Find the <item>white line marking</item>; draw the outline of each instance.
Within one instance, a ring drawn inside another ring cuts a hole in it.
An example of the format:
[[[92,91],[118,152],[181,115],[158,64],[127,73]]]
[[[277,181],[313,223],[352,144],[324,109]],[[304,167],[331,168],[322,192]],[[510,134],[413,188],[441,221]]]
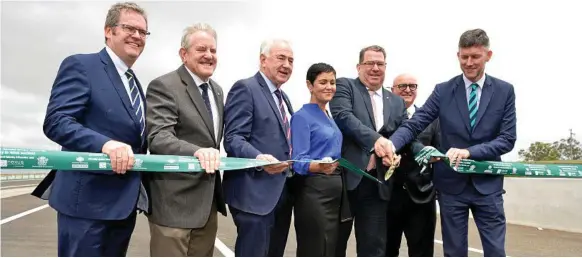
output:
[[[23,212],[7,218],[0,221],[0,225],[1,225],[23,217],[36,212],[44,209],[50,207],[48,206],[50,205],[46,204],[36,208]]]
[[[222,241],[217,238],[215,240],[215,247],[226,257],[235,257],[235,256],[234,252],[227,247]]]
[[[33,186],[35,187],[27,187],[11,189],[8,189],[0,191],[0,199],[1,199],[28,194],[32,193],[32,191],[37,187]]]
[[[16,185],[10,186],[0,187],[0,190],[15,188],[20,188],[25,187],[36,186],[39,184],[28,184],[24,185]]]

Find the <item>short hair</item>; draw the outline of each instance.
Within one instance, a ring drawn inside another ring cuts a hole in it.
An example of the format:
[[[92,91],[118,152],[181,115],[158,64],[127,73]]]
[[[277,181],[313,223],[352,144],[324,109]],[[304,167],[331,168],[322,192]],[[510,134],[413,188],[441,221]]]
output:
[[[364,59],[365,52],[370,51],[381,52],[383,55],[385,60],[386,58],[386,54],[385,49],[380,46],[376,45],[372,45],[361,49],[360,53],[359,54],[359,61],[360,65],[363,61]]]
[[[260,54],[262,54],[266,56],[269,56],[271,49],[275,44],[280,43],[284,43],[291,47],[291,43],[287,40],[283,39],[269,39],[263,41],[260,47]]]
[[[325,63],[317,63],[310,66],[307,72],[306,79],[307,80],[312,84],[314,83],[317,77],[318,76],[323,73],[327,73],[332,72],[336,77],[336,72],[334,68],[330,65]]]
[[[472,29],[474,30],[469,30],[464,32],[460,37],[459,42],[459,48],[466,48],[476,46],[484,46],[485,48],[489,48],[489,38],[487,34],[484,30],[480,29]]]
[[[145,11],[145,10],[135,3],[131,2],[125,2],[121,3],[117,3],[111,6],[107,14],[105,23],[105,27],[114,27],[119,21],[121,14],[122,11],[127,10],[133,11],[138,13],[143,16],[146,22],[146,29],[147,27],[147,15]]]
[[[190,40],[189,40],[191,35],[199,31],[204,31],[210,34],[214,37],[215,41],[217,41],[217,34],[213,27],[208,24],[204,23],[196,23],[184,29],[183,35],[181,41],[181,47],[187,50],[190,46]]]

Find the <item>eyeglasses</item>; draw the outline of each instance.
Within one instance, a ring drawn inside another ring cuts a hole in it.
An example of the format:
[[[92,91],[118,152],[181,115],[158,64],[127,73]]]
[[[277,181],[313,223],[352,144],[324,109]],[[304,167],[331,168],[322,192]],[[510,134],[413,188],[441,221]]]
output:
[[[411,91],[415,91],[416,90],[418,85],[416,84],[399,84],[395,86],[400,90],[404,90],[408,87]]]
[[[376,65],[380,68],[382,68],[386,66],[386,62],[378,62],[372,61],[369,61],[361,63],[361,65],[369,66],[374,67],[374,65]]]
[[[113,26],[118,26],[122,28],[124,32],[125,32],[131,35],[134,35],[136,31],[138,32],[140,37],[143,38],[145,38],[150,35],[150,32],[146,31],[147,30],[140,29],[130,25],[124,24],[117,24]]]

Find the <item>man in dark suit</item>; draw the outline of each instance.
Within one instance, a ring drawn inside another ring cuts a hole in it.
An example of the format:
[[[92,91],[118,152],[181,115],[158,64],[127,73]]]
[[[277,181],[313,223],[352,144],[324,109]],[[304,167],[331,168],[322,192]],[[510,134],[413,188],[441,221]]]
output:
[[[183,63],[178,69],[153,80],[148,87],[146,97],[148,105],[147,115],[148,140],[151,154],[193,156],[199,159],[205,173],[150,173],[146,179],[151,201],[151,212],[148,216],[150,224],[150,251],[152,256],[213,256],[214,244],[217,232],[217,210],[226,216],[226,208],[222,194],[220,172],[216,171],[220,164],[220,155],[219,151],[223,128],[223,93],[221,88],[211,77],[216,67],[217,61],[216,32],[209,24],[197,23],[185,29],[179,53]]]
[[[386,256],[393,257],[399,256],[402,236],[404,232],[408,249],[408,257],[429,257],[434,256],[434,237],[436,225],[436,210],[435,191],[432,181],[432,168],[430,167],[421,172],[421,167],[414,161],[414,156],[404,152],[400,164],[393,177],[394,182],[388,207],[388,222]],[[392,92],[404,99],[408,115],[409,119],[418,108],[414,103],[417,95],[418,82],[414,76],[407,74],[400,74],[393,80]],[[440,129],[437,119],[417,137],[424,146],[432,146],[438,148],[440,144]]]
[[[294,61],[293,52],[288,42],[283,40],[268,40],[261,45],[260,60],[260,71],[253,76],[236,82],[228,94],[225,106],[225,134],[224,147],[229,157],[233,157],[266,160],[275,162],[289,160],[291,152],[290,145],[290,130],[289,123],[293,110],[288,98],[280,88],[291,76]],[[238,232],[235,248],[235,256],[283,256],[290,225],[292,206],[289,164],[284,162],[275,165],[227,172],[224,176],[224,189],[226,199]]]
[[[131,68],[144,49],[147,35],[147,18],[143,9],[134,3],[119,3],[112,6],[108,12],[105,25],[105,48],[98,53],[73,55],[66,58],[61,65],[52,88],[43,127],[46,136],[61,146],[63,151],[104,153],[110,156],[112,171],[52,171],[32,194],[42,198],[48,195],[49,203],[57,212],[58,234],[58,256],[125,256],[136,219],[136,207],[141,210],[147,210],[147,197],[141,183],[141,174],[130,170],[134,163],[134,153],[145,154],[147,149],[144,111],[146,107],[141,86]],[[83,161],[78,160],[82,167]]]
[[[402,99],[382,87],[385,75],[385,51],[382,47],[373,45],[360,50],[359,62],[357,66],[359,76],[355,79],[339,78],[336,83],[336,93],[330,104],[330,108],[336,123],[342,132],[343,137],[342,157],[364,170],[382,180],[387,169],[379,157],[383,157],[390,146],[387,138],[407,119],[405,103]],[[359,175],[350,172],[345,173],[351,211],[355,221],[355,231],[358,256],[385,256],[387,222],[387,204],[390,197],[390,188],[391,180],[385,185],[366,179]],[[338,241],[336,256],[345,256],[346,249],[353,222],[351,220],[341,224]],[[413,148],[420,150],[423,146],[419,144],[414,144]]]
[[[408,142],[412,140],[432,122],[438,118],[440,123],[442,138],[442,143],[439,150],[447,155],[454,167],[462,159],[470,159],[480,161],[501,161],[501,155],[513,150],[516,139],[516,124],[515,95],[513,85],[484,73],[485,65],[490,59],[492,55],[487,34],[481,28],[464,32],[460,37],[458,57],[463,74],[455,77],[448,81],[437,85],[431,95],[422,107],[416,111],[413,117],[392,135],[391,140],[397,152]],[[444,250],[445,256],[468,256],[467,236],[469,209],[473,216],[480,234],[485,256],[505,256],[505,244],[506,222],[503,205],[503,176],[495,175],[476,175],[456,173],[447,163],[438,162],[434,164],[434,183],[437,190],[440,208]],[[389,151],[386,157],[390,160],[393,153]]]

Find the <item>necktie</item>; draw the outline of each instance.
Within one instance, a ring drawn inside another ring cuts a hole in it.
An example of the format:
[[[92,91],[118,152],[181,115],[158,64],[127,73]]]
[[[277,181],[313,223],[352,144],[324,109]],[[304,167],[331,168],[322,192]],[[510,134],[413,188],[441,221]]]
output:
[[[474,83],[472,84],[471,85],[471,91],[469,97],[469,106],[468,104],[469,112],[469,119],[471,128],[473,128],[475,124],[476,120],[477,110],[478,109],[477,104],[477,92],[478,84]]]
[[[139,120],[140,130],[140,135],[143,139],[144,136],[145,128],[145,119],[144,114],[142,108],[142,101],[140,96],[139,91],[136,85],[135,76],[134,72],[130,69],[128,69],[125,74],[129,81],[130,95],[130,101],[133,108],[136,116]]]
[[[278,89],[274,91],[275,94],[278,99],[279,103],[279,111],[280,109],[281,117],[283,122],[283,126],[285,131],[285,135],[288,141],[290,142],[290,129],[289,122],[288,122],[284,106],[284,102],[283,100],[281,91]],[[291,145],[289,145],[290,151],[291,154]]]
[[[212,123],[213,125],[213,115],[211,107],[208,93],[208,89],[209,85],[206,83],[204,83],[200,85],[200,87],[202,90],[202,96],[204,101]]]
[[[373,111],[374,124],[375,123],[377,127],[378,125],[377,116],[376,114],[377,110],[374,99],[375,92],[370,90],[368,90],[368,92],[370,96],[371,103]],[[368,172],[376,167],[376,161],[375,157],[377,157],[373,154],[371,154],[369,162],[366,169]]]

